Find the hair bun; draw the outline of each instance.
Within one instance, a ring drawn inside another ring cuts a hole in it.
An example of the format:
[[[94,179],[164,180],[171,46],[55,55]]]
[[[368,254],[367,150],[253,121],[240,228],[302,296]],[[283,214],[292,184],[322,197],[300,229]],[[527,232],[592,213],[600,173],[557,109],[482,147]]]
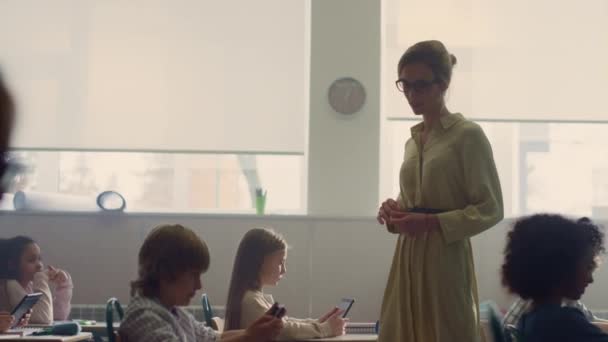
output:
[[[452,54],[450,54],[450,59],[452,66],[455,66],[457,63],[457,58]]]
[[[587,217],[582,217],[577,220],[577,223],[581,223],[588,224],[593,222]]]

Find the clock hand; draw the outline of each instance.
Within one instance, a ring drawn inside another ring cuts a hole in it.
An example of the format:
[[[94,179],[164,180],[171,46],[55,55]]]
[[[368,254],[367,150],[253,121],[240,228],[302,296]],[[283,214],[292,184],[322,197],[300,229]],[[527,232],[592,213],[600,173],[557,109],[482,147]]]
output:
[[[352,86],[351,88],[350,86],[347,90],[346,94],[345,95],[344,100],[347,104],[348,103],[353,90]]]

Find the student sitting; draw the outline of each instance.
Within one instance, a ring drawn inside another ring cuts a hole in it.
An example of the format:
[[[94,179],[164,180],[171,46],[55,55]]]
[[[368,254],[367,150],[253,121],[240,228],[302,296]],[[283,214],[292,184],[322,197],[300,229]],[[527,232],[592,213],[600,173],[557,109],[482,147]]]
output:
[[[2,76],[0,73],[0,200],[2,200],[3,194],[6,189],[4,189],[5,184],[3,176],[7,168],[5,155],[8,148],[8,143],[14,119],[14,105],[11,97],[3,82]],[[12,326],[14,319],[9,312],[0,312],[0,333],[4,332]],[[29,314],[21,320],[20,325],[27,325],[31,313],[27,313]]]
[[[262,293],[265,286],[276,286],[286,272],[287,244],[283,238],[272,230],[264,229],[253,229],[246,233],[241,241],[235,258],[226,307],[226,320],[225,325],[227,330],[239,329],[249,324],[263,315],[274,303],[272,296]],[[288,317],[283,318],[284,327],[278,337],[279,340],[290,340],[329,337],[343,335],[345,327],[345,320],[341,317],[341,313],[335,308],[319,319],[299,319]]]
[[[522,316],[526,313],[530,312],[533,306],[533,302],[530,300],[524,300],[521,298],[517,298],[515,302],[510,307],[504,317],[502,324],[506,335],[509,336],[507,326],[512,326],[517,327]],[[608,321],[598,317],[579,300],[565,300],[561,305],[575,308],[581,311],[588,320],[605,332],[608,331]]]
[[[587,219],[575,221],[556,215],[532,215],[519,220],[509,234],[502,269],[503,284],[513,293],[518,295],[525,300],[532,300],[532,308],[522,316],[517,326],[521,337],[525,342],[555,341],[574,342],[608,341],[608,335],[592,324],[582,311],[577,308],[563,305],[564,301],[576,301],[580,299],[588,285],[593,282],[593,273],[597,265],[598,258],[604,251],[604,235],[600,228]]]
[[[189,313],[180,307],[188,305],[191,299],[201,287],[201,274],[208,269],[210,261],[207,245],[192,231],[180,225],[163,225],[154,229],[146,238],[139,252],[138,279],[132,283],[132,299],[127,308],[119,330],[120,335],[129,342],[207,342],[220,340],[228,342],[263,341],[273,340],[283,326],[281,320],[266,314],[254,323],[246,330],[220,334],[198,321]]]
[[[33,308],[29,322],[35,324],[50,324],[55,320],[66,320],[70,314],[73,285],[70,275],[61,269],[57,269],[49,265],[45,271],[43,267],[40,248],[30,237],[18,236],[13,238],[0,241],[0,311],[11,311],[22,299],[27,293],[42,292],[42,296]]]

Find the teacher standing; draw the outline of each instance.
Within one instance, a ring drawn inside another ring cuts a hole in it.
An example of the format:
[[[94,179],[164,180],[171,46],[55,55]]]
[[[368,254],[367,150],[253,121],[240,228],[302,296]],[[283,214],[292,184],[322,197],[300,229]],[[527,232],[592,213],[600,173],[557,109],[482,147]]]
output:
[[[400,172],[400,194],[396,200],[388,199],[380,207],[377,219],[392,233],[399,235],[382,304],[379,338],[379,342],[472,342],[480,340],[480,331],[477,287],[470,238],[498,223],[503,217],[502,194],[490,144],[481,127],[458,113],[451,113],[445,106],[445,94],[448,89],[456,59],[440,41],[422,41],[408,48],[399,61],[397,87],[405,96],[414,113],[422,116],[423,121],[411,128],[411,136],[405,144],[404,160]]]

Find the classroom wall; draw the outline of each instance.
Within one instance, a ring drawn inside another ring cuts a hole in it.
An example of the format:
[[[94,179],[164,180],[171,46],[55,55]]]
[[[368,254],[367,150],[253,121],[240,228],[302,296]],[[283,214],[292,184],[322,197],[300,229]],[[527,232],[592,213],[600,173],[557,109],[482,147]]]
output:
[[[311,27],[310,104],[308,158],[308,213],[315,215],[328,215],[351,216],[370,215],[376,211],[379,185],[380,115],[380,0],[311,0]],[[337,114],[328,103],[328,89],[334,80],[343,77],[353,77],[362,83],[366,91],[366,102],[360,111],[351,115]]]
[[[371,321],[377,319],[383,292],[395,244],[395,236],[388,234],[371,218],[378,206],[379,169],[387,166],[379,161],[380,123],[380,0],[311,0],[311,24],[310,107],[307,196],[310,216],[249,216],[174,214],[130,214],[38,213],[0,212],[0,238],[22,234],[31,236],[40,242],[46,262],[65,268],[72,274],[76,286],[73,302],[77,304],[102,304],[109,296],[117,296],[123,303],[129,299],[129,283],[136,275],[137,252],[148,230],[161,223],[182,223],[196,230],[211,248],[211,268],[203,277],[203,284],[214,305],[222,305],[225,300],[234,255],[241,236],[251,227],[273,227],[285,235],[290,245],[287,276],[277,288],[267,291],[288,306],[290,316],[319,316],[345,296],[354,296],[357,301],[351,315],[354,321]],[[481,300],[491,299],[506,307],[511,300],[500,287],[499,269],[505,237],[510,221],[505,220],[493,229],[473,239],[475,262]],[[363,110],[350,118],[334,113],[327,102],[327,90],[334,78],[351,76],[363,81],[368,97]],[[591,308],[608,309],[608,299],[602,291],[603,284],[608,284],[608,270],[604,266],[596,272],[595,283],[588,289],[584,299]],[[515,152],[509,148],[494,151],[498,163],[510,163]],[[509,174],[501,180],[504,189],[510,189],[516,178]],[[505,195],[506,213],[516,204],[509,191]],[[395,184],[387,184],[388,192],[394,195]]]
[[[211,252],[211,268],[203,277],[203,285],[214,305],[224,305],[233,259],[239,240],[248,229],[254,227],[272,227],[285,235],[290,245],[287,266],[287,276],[278,287],[267,291],[288,306],[290,314],[298,316],[318,316],[344,296],[354,296],[357,301],[351,316],[356,321],[377,319],[381,300],[395,244],[395,236],[387,233],[370,218],[334,218],[312,217],[251,216],[131,214],[126,215],[106,214],[0,213],[0,238],[22,234],[29,235],[39,241],[46,262],[65,268],[71,273],[76,285],[73,302],[79,304],[103,303],[109,296],[116,296],[126,303],[129,297],[129,281],[135,278],[137,252],[147,232],[159,223],[181,223],[194,229],[209,244]],[[508,305],[509,298],[500,287],[499,270],[505,233],[510,221],[506,221],[472,240],[481,299],[492,299],[503,305]],[[601,290],[608,282],[608,270],[604,267],[597,271],[594,284],[589,288],[584,299],[591,308],[608,309],[608,299]]]

